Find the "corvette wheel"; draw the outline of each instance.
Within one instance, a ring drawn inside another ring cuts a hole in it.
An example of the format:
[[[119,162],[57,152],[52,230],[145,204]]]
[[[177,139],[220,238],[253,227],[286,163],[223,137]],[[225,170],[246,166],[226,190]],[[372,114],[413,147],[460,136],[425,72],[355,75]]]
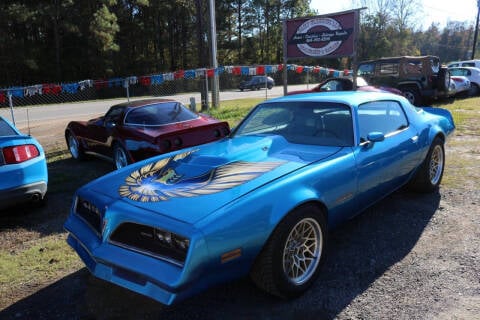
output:
[[[443,141],[439,138],[435,138],[425,159],[423,163],[419,169],[417,173],[411,181],[410,186],[417,191],[422,192],[431,192],[437,189],[441,182],[443,175],[445,161],[445,157]]]
[[[115,144],[113,151],[114,165],[117,170],[126,166],[131,163],[130,162],[126,151],[120,144]]]
[[[304,205],[294,210],[281,221],[275,230],[252,268],[251,277],[255,284],[268,293],[284,298],[292,298],[300,295],[312,285],[319,273],[321,262],[323,261],[326,238],[326,225],[324,217],[320,209],[313,205]]]
[[[415,87],[406,87],[401,89],[404,95],[411,104],[417,106],[421,104],[421,96],[419,90]]]
[[[67,133],[67,143],[69,151],[71,154],[72,158],[76,159],[77,160],[83,160],[85,156],[84,152],[78,140],[71,132]]]

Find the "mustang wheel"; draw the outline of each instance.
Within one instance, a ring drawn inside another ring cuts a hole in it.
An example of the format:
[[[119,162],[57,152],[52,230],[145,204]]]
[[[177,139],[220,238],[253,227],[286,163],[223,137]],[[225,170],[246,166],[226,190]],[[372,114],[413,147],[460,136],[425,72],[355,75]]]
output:
[[[423,192],[431,192],[437,189],[441,182],[443,175],[445,159],[444,148],[443,141],[439,138],[435,138],[425,159],[423,163],[419,169],[417,173],[412,180],[410,184],[412,188],[418,191]]]
[[[83,160],[85,156],[84,152],[79,142],[76,137],[72,133],[68,132],[67,135],[67,142],[69,151],[71,154],[72,158],[73,158],[77,160]]]
[[[126,166],[131,163],[130,162],[126,151],[121,145],[117,144],[115,144],[113,150],[113,155],[115,168],[118,169],[122,168]]]
[[[326,225],[324,217],[320,209],[314,205],[308,204],[295,209],[280,222],[252,268],[251,277],[257,286],[269,293],[284,298],[292,298],[301,294],[309,288],[319,274],[320,266],[323,259],[326,240]]]

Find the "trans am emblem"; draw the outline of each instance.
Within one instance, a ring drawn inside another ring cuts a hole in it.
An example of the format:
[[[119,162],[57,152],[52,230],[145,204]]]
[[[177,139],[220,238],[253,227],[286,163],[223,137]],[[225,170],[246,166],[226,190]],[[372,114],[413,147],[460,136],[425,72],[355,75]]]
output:
[[[283,164],[283,162],[251,162],[239,161],[228,163],[212,169],[198,176],[186,178],[175,170],[175,166],[179,160],[186,158],[194,151],[191,151],[160,160],[144,166],[139,169],[134,171],[125,179],[125,183],[119,189],[120,196],[128,198],[135,201],[144,202],[154,202],[165,201],[175,197],[192,197],[217,193],[237,186],[245,183]]]

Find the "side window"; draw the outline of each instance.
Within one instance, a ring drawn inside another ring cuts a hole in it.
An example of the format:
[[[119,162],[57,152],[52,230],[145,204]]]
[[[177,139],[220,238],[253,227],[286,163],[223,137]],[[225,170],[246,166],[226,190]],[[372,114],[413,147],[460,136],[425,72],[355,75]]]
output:
[[[380,72],[379,70],[380,75],[398,75],[398,63],[383,63],[381,64],[380,65]]]
[[[438,73],[440,70],[440,61],[437,59],[431,59],[431,68],[433,73]]]
[[[372,62],[371,64],[361,64],[358,68],[357,75],[361,76],[368,75],[373,75],[374,73],[375,66]]]
[[[401,106],[397,101],[376,101],[375,102],[371,102],[361,105],[358,109],[359,131],[361,141],[366,141],[369,133],[374,132],[381,132],[386,136],[404,128],[408,127],[408,122]]]
[[[422,74],[422,61],[409,61],[404,64],[404,72],[405,74],[418,75]]]

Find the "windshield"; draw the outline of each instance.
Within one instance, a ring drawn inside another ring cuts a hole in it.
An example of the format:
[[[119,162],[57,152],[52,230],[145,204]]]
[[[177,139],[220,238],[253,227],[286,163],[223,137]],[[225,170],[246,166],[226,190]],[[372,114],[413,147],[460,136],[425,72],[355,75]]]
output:
[[[353,146],[353,127],[352,118],[349,106],[337,103],[294,101],[289,102],[284,102],[266,103],[258,105],[238,127],[234,133],[234,136],[256,135],[281,135],[288,141],[292,143],[302,144],[332,146]]]
[[[125,124],[138,125],[149,125],[154,126],[165,125],[192,120],[198,118],[198,115],[191,111],[181,104],[177,102],[168,102],[166,103],[161,103],[149,105],[133,109],[128,113],[125,119]]]

